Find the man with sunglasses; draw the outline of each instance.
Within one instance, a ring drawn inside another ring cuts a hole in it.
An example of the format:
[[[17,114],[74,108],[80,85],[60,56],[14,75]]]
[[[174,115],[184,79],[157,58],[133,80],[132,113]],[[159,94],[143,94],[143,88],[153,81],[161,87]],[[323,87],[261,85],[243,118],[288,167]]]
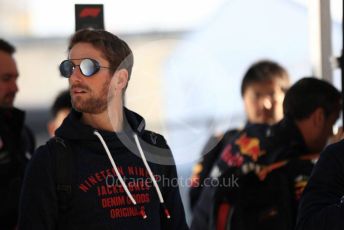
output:
[[[123,107],[123,98],[132,71],[133,61],[132,52],[126,43],[111,33],[101,30],[82,30],[75,33],[70,41],[68,49],[68,59],[59,64],[61,75],[68,78],[73,109],[55,133],[56,137],[37,150],[26,172],[21,199],[19,225],[19,229],[157,229],[188,229],[178,187],[176,183],[177,175],[172,155],[165,140],[161,135],[145,130],[145,123],[143,117]],[[64,152],[56,150],[63,145]],[[61,183],[63,177],[68,179]]]
[[[15,60],[13,56],[15,49],[11,44],[4,40],[0,39],[0,199],[0,229],[14,229],[16,225],[18,216],[18,206],[20,190],[20,186],[25,167],[35,148],[34,138],[32,133],[24,124],[25,116],[24,112],[14,107],[14,102],[16,94],[18,91],[17,80],[19,75]]]

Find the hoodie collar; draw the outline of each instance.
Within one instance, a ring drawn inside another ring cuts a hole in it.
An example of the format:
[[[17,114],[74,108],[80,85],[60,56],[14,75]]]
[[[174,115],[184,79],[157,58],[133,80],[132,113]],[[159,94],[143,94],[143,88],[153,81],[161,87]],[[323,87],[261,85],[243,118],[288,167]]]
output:
[[[25,112],[16,108],[12,107],[10,108],[0,107],[0,120],[9,127],[11,127],[12,131],[14,130],[19,132],[20,131],[21,131],[24,125],[25,116]]]
[[[81,121],[82,113],[72,109],[68,116],[64,120],[62,124],[56,131],[56,135],[62,138],[73,140],[97,140],[93,133],[95,129],[92,126],[85,124]],[[142,135],[145,129],[145,121],[143,117],[136,113],[124,107],[123,110],[124,114],[123,119],[124,117],[124,129],[122,132],[118,133],[102,130],[98,130],[105,139],[111,139],[122,133],[135,133],[139,136],[143,136]]]
[[[276,156],[278,160],[298,157],[304,155],[311,153],[310,152],[299,129],[294,121],[288,117],[284,117],[280,122],[275,125],[273,125],[270,131],[271,138],[275,140],[272,141],[277,149],[280,147],[285,150],[283,151],[282,151]],[[285,148],[289,149],[286,152],[285,149]],[[287,144],[287,146],[284,145]]]

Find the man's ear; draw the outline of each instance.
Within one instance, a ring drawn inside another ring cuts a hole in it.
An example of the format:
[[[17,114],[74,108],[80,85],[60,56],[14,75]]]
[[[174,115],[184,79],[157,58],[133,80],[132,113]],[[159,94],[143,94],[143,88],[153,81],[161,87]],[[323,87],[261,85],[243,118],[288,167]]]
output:
[[[319,107],[311,114],[312,123],[314,126],[315,127],[322,127],[325,121],[325,113],[323,108]]]
[[[121,90],[125,88],[128,82],[129,76],[128,71],[125,69],[121,69],[117,71],[116,71],[113,76],[116,83],[115,84],[117,89],[121,89]]]

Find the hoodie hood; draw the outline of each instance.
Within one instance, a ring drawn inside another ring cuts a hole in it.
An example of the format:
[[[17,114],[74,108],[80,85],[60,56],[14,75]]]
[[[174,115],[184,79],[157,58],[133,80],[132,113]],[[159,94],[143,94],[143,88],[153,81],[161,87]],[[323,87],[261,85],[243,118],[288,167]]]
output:
[[[137,156],[140,156],[134,136],[135,133],[139,139],[148,161],[159,164],[170,165],[174,165],[175,163],[171,152],[163,136],[145,129],[145,119],[138,114],[124,107],[123,111],[124,115],[123,118],[124,120],[123,131],[119,132],[113,132],[101,130],[97,130],[90,126],[85,124],[81,121],[82,113],[75,111],[77,110],[72,109],[69,115],[65,119],[60,127],[56,131],[56,136],[66,140],[75,141],[93,149],[99,149],[99,138],[94,134],[94,130],[98,132],[106,142],[110,144],[109,148],[124,148],[128,149]]]
[[[88,125],[84,124],[81,120],[82,114],[74,109],[72,109],[68,116],[65,119],[60,127],[56,131],[56,136],[60,137],[64,139],[72,140],[87,141],[94,141],[99,139],[93,133],[96,129]],[[118,133],[101,130],[99,131],[105,140],[112,139],[119,135],[126,133],[126,134],[135,132],[138,136],[142,136],[145,129],[145,121],[143,117],[136,113],[124,107],[124,131]]]

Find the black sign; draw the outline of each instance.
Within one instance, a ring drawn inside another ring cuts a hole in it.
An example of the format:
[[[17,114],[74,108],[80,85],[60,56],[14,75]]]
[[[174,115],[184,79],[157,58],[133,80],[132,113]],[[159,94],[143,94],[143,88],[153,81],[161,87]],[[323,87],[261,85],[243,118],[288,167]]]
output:
[[[104,16],[103,5],[101,4],[76,4],[75,7],[75,31],[86,28],[100,29],[104,29]]]

